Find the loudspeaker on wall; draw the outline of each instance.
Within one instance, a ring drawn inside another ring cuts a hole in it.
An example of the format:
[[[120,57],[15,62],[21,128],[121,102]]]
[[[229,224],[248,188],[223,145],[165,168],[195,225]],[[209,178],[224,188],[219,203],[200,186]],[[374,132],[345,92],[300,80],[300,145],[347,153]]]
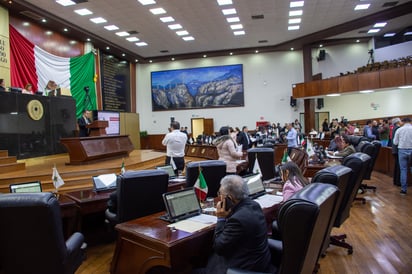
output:
[[[326,53],[324,49],[321,49],[319,52],[317,59],[317,61],[321,61],[325,60],[325,57]]]
[[[295,107],[297,102],[296,103],[296,99],[291,96],[290,99],[290,105],[291,107]]]
[[[317,107],[318,109],[322,109],[324,106],[324,99],[322,98],[318,98],[317,101]]]

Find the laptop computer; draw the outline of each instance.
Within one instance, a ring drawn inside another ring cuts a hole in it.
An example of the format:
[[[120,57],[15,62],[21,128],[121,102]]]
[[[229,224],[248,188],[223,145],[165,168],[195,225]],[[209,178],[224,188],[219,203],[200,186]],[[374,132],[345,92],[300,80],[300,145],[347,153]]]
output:
[[[262,179],[261,174],[257,173],[258,174],[254,174],[248,175],[243,177],[247,186],[249,196],[251,199],[255,199],[266,194],[267,193],[264,187]]]
[[[165,165],[163,166],[157,166],[156,169],[162,170],[166,171],[169,175],[169,179],[175,179],[177,177],[173,168],[171,165]]]
[[[117,176],[115,173],[112,173],[108,174],[104,174],[92,177],[94,189],[96,192],[114,189],[116,189],[117,185]]]
[[[32,182],[27,182],[23,183],[11,184],[9,185],[10,193],[33,193],[42,192],[42,188],[41,183],[40,181],[34,181]]]
[[[181,190],[165,193],[163,195],[163,199],[165,206],[167,214],[160,217],[162,219],[172,223],[189,218],[195,216],[200,215],[202,212],[200,204],[195,192],[194,188],[186,188]]]

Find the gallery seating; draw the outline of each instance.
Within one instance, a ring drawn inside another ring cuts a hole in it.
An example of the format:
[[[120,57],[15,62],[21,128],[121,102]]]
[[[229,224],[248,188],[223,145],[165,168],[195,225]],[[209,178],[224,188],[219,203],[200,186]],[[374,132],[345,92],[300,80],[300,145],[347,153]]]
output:
[[[267,147],[252,148],[247,150],[248,156],[248,172],[250,173],[254,173],[253,169],[255,164],[256,157],[258,160],[259,166],[261,170],[263,180],[270,180],[274,178],[275,177],[274,166],[274,153],[273,144],[272,147],[273,148]]]
[[[322,247],[335,206],[338,196],[338,188],[330,184],[317,183],[313,183],[308,185],[296,193],[281,206],[277,221],[274,222],[274,229],[279,229],[274,234],[280,235],[280,239],[268,239],[272,255],[273,264],[278,268],[278,273],[293,273],[312,274],[317,267],[318,259],[321,253]]]
[[[186,187],[192,187],[195,183],[199,176],[199,169],[201,169],[206,182],[208,186],[208,192],[207,197],[217,197],[217,193],[220,187],[220,182],[222,178],[226,175],[226,162],[219,160],[208,160],[204,161],[199,161],[191,162],[186,165]]]
[[[0,218],[2,222],[0,226],[0,273],[7,273],[30,274],[34,273],[51,274],[61,273],[62,274],[73,274],[82,263],[85,257],[85,250],[87,245],[84,242],[84,237],[81,233],[77,232],[73,234],[65,241],[63,233],[62,218],[59,203],[54,194],[47,192],[41,193],[16,193],[0,195]]]
[[[116,213],[106,210],[106,218],[112,226],[127,221],[165,210],[162,194],[168,192],[168,182],[169,176],[167,172],[163,170],[141,170],[137,171],[128,171],[123,174],[118,176],[117,181],[117,188],[115,198],[117,200]]]
[[[348,208],[347,204],[342,203],[344,197],[348,195],[352,190],[353,192],[352,186],[353,182],[349,181],[352,171],[351,169],[345,166],[341,165],[337,165],[333,166],[327,167],[317,172],[312,179],[312,182],[322,183],[326,183],[334,185],[338,187],[339,193],[337,201],[336,206],[332,215],[331,221],[329,225],[327,234],[323,245],[321,254],[325,254],[326,250],[330,243],[330,234],[333,226],[338,227],[344,221],[341,217],[345,217],[341,214]]]

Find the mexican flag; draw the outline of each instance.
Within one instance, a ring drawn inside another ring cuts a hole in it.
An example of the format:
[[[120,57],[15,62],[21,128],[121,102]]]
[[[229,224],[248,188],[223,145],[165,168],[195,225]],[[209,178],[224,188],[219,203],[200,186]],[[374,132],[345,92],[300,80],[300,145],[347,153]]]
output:
[[[199,174],[198,178],[194,184],[195,192],[200,201],[204,201],[206,199],[208,191],[208,187],[206,181],[200,168],[199,169]]]
[[[96,109],[95,75],[94,60],[95,55],[91,52],[84,55],[71,58],[57,56],[45,51],[31,42],[18,32],[15,28],[9,25],[10,37],[10,56],[11,78],[11,84],[13,87],[24,88],[27,83],[33,84],[33,91],[44,92],[47,84],[50,80],[54,81],[61,89],[63,94],[72,96],[76,101],[76,116],[80,117],[84,108],[92,110]],[[85,87],[90,87],[88,92],[90,105],[84,106],[86,96]]]
[[[287,152],[287,149],[285,149],[284,152],[281,162],[282,164],[287,162],[291,161],[291,160]]]

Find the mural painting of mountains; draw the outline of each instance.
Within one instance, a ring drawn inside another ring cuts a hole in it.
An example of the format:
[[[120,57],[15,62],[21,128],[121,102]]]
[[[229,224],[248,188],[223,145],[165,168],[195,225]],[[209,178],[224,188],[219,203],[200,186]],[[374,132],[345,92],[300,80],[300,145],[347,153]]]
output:
[[[152,109],[153,111],[201,108],[230,107],[238,107],[244,105],[243,70],[242,64],[234,65],[207,67],[151,72],[152,86]]]

